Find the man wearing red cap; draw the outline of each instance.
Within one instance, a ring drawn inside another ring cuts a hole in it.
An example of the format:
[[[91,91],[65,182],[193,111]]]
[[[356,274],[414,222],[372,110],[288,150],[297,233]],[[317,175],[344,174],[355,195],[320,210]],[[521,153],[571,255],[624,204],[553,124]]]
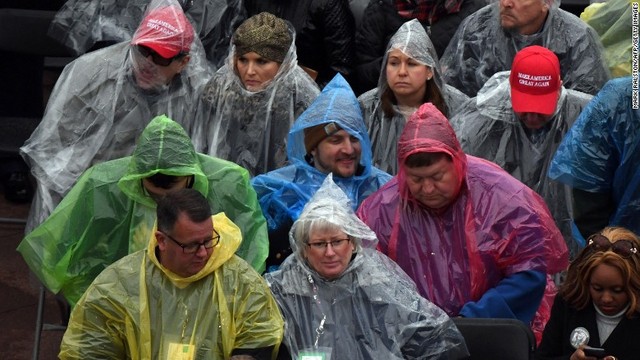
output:
[[[165,6],[151,10],[142,21],[131,42],[135,51],[131,51],[134,74],[137,85],[144,89],[152,89],[165,86],[178,74],[184,69],[191,59],[189,54],[194,37],[194,31],[189,21],[179,7],[171,6]]]
[[[20,150],[37,181],[37,189],[26,229],[27,234],[47,217],[84,171],[94,164],[130,155],[134,149],[136,140],[152,118],[164,114],[181,124],[190,135],[193,124],[193,111],[198,95],[197,91],[206,83],[210,75],[200,41],[194,38],[194,31],[176,0],[154,0],[149,6],[146,14],[132,40],[116,44],[81,56],[66,66],[54,88],[41,123]]]
[[[513,176],[527,185],[543,197],[564,237],[572,255],[576,254],[580,245],[572,238],[572,210],[569,191],[566,186],[548,179],[547,170],[554,154],[564,136],[592,96],[584,93],[563,88],[558,57],[548,49],[538,46],[531,46],[523,49],[515,57],[511,72],[503,72],[495,74],[480,91],[476,97],[470,100],[465,109],[451,119],[451,123],[465,152],[495,162]]]
[[[115,1],[93,0],[65,0],[63,5],[55,15],[48,32],[49,37],[54,38],[78,55],[83,54],[104,46],[130,40],[140,24],[151,0],[119,0]],[[244,0],[177,0],[177,4],[181,7],[193,26],[196,34],[202,43],[207,58],[214,71],[223,66],[230,44],[230,40],[234,31],[246,18],[246,12],[244,8]]]

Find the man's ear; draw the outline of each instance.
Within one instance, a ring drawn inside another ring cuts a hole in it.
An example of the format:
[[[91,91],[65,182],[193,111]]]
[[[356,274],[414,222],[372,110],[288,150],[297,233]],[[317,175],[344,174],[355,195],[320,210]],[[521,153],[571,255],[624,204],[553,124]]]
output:
[[[553,2],[557,0],[541,0],[543,4],[543,7],[546,8],[547,12],[551,7]]]
[[[155,234],[156,239],[160,250],[164,251],[166,247],[166,239],[165,235],[161,232],[160,231],[156,231]]]
[[[186,55],[180,59],[180,67],[178,72],[180,73],[186,67],[190,61],[191,57],[188,53],[187,55]]]

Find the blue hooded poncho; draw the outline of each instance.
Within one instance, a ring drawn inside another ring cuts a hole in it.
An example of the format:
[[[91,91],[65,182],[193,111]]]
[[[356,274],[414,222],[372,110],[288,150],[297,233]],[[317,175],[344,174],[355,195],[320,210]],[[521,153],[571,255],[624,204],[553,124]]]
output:
[[[609,81],[583,111],[563,140],[558,149],[549,169],[549,176],[553,179],[569,185],[574,188],[593,193],[610,193],[615,205],[614,211],[609,218],[609,226],[623,226],[636,233],[640,233],[640,224],[637,219],[640,211],[640,110],[633,109],[632,88],[632,77],[625,77]]]
[[[270,172],[256,177],[251,181],[257,193],[259,201],[267,221],[270,233],[274,233],[278,229],[289,227],[298,217],[304,206],[320,186],[327,175],[309,164],[305,158],[307,153],[304,140],[304,129],[332,121],[360,141],[361,147],[360,167],[355,176],[347,178],[334,177],[334,181],[348,195],[355,209],[367,196],[374,192],[390,179],[390,175],[372,166],[371,145],[361,113],[359,104],[352,90],[344,78],[338,73],[310,106],[295,122],[288,135],[287,152],[291,165]],[[280,242],[288,246],[287,230]],[[269,242],[273,243],[275,239],[271,238]]]

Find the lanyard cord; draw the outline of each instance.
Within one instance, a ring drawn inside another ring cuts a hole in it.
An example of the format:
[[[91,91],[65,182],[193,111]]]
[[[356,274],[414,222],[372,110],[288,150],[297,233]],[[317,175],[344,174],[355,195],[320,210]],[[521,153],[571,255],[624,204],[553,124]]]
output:
[[[317,287],[311,275],[312,274],[307,274],[307,279],[311,286],[313,291],[313,298],[320,309],[322,314],[322,318],[319,325],[315,330],[316,336],[314,343],[314,349],[318,350],[318,344],[320,336],[324,333],[324,325],[326,320],[326,316],[322,310],[321,305],[320,299],[318,293]]]

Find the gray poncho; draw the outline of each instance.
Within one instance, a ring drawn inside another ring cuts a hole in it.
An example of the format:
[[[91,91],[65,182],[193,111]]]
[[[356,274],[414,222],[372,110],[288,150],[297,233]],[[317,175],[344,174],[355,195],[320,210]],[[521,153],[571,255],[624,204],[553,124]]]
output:
[[[145,10],[152,0],[68,0],[55,16],[49,31],[49,35],[68,47],[78,55],[86,53],[98,42],[118,42],[130,40],[143,17]],[[181,4],[206,50],[206,56],[214,70],[222,66],[234,30],[247,17],[242,0],[201,0],[197,1],[183,0],[176,0]]]
[[[347,197],[328,175],[322,186],[305,207],[300,217],[294,224],[290,234],[290,241],[293,252],[278,271],[266,274],[266,279],[285,319],[285,334],[283,342],[294,359],[305,353],[310,354],[323,354],[330,359],[454,359],[467,353],[462,336],[445,312],[419,295],[413,282],[393,261],[373,248],[377,242],[375,233],[356,217]],[[312,232],[314,228],[322,228],[328,224],[336,227],[349,236],[355,247],[355,252],[348,266],[338,278],[330,280],[325,279],[309,266],[303,255],[304,241],[294,237],[299,226]]]
[[[602,53],[602,46],[595,31],[577,17],[559,8],[556,2],[550,6],[547,18],[540,32],[532,35],[521,35],[505,31],[500,24],[499,3],[490,4],[467,17],[460,25],[442,57],[441,64],[445,81],[471,97],[475,96],[486,81],[497,72],[510,69],[516,53],[526,46],[539,45],[548,48],[559,57],[564,87],[594,95],[610,77]]]
[[[135,147],[137,139],[147,125],[155,116],[164,114],[182,125],[188,132],[193,126],[193,115],[199,90],[204,86],[210,74],[200,41],[196,38],[191,45],[190,60],[186,67],[165,86],[152,90],[144,90],[138,86],[133,74],[134,59],[133,48],[128,41],[113,45],[81,56],[65,67],[53,90],[41,123],[21,148],[22,155],[37,181],[37,190],[27,224],[27,233],[47,217],[84,171],[94,164],[130,155]]]
[[[292,43],[276,75],[264,89],[254,92],[246,90],[235,70],[235,45],[232,45],[225,64],[214,76],[205,87],[198,108],[195,121],[204,126],[191,135],[197,150],[206,152],[210,155],[234,162],[247,169],[253,177],[281,167],[286,164],[286,139],[290,128],[294,121],[313,101],[319,93],[319,88],[315,83],[297,64],[294,29],[289,25]]]
[[[530,130],[525,127],[512,110],[511,104],[509,80],[509,70],[496,74],[488,81],[475,98],[470,99],[462,111],[449,120],[465,153],[489,160],[497,164],[513,176],[531,188],[543,197],[565,239],[571,255],[575,255],[579,249],[578,244],[573,239],[571,230],[572,218],[571,190],[565,185],[554,181],[547,177],[547,172],[554,154],[564,136],[568,131],[582,110],[591,99],[591,95],[563,88],[552,119],[546,126],[538,130]]]

